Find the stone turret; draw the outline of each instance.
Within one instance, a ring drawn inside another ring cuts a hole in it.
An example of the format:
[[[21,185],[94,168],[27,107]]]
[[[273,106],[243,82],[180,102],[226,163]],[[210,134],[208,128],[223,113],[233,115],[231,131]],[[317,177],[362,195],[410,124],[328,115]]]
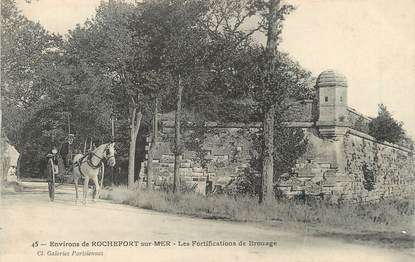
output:
[[[344,135],[348,127],[347,112],[347,80],[345,76],[333,70],[326,70],[319,75],[316,84],[318,104],[318,120],[316,124],[319,129],[320,135],[324,137],[335,137]]]

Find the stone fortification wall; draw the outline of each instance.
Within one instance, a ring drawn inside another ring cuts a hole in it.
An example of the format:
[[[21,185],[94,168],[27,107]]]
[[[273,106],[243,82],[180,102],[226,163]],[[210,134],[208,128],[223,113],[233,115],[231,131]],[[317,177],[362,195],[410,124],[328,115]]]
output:
[[[349,123],[351,128],[367,134],[369,133],[369,125],[372,119],[368,117],[359,112],[352,108],[348,107],[347,112],[347,119]]]
[[[353,130],[344,137],[344,147],[346,166],[346,173],[353,180],[343,190],[346,199],[350,199],[360,201],[369,201],[392,197],[402,198],[411,196],[415,191],[415,161],[413,154],[410,150],[394,144],[377,142],[374,138],[359,132]]]
[[[308,143],[306,152],[297,161],[291,172],[280,176],[274,182],[279,191],[287,196],[308,195],[329,199],[335,202],[356,202],[375,201],[383,198],[396,197],[401,198],[411,196],[415,191],[415,166],[413,152],[406,148],[388,143],[381,143],[368,135],[370,119],[347,105],[347,81],[344,76],[332,70],[327,70],[320,74],[316,83],[316,96],[313,100],[291,101],[282,119],[287,128],[302,128],[305,132]],[[218,185],[226,185],[230,178],[243,174],[253,158],[254,146],[252,135],[260,129],[260,123],[243,124],[208,122],[204,123],[203,134],[198,137],[193,136],[201,130],[194,126],[184,124],[183,139],[186,143],[198,140],[198,148],[185,147],[180,169],[181,179],[187,183],[197,185],[202,194],[208,180]],[[153,146],[153,168],[157,184],[164,181],[171,183],[174,165],[174,156],[171,150],[174,132],[174,113],[162,115],[161,123],[160,140]],[[146,172],[145,161],[141,177]]]
[[[299,100],[301,101],[297,101],[290,103],[286,111],[284,112],[283,121],[288,122],[311,122],[315,121],[317,117],[316,114],[316,106],[315,101],[311,100]]]
[[[259,127],[239,124],[235,125],[222,126],[215,122],[209,122],[205,124],[203,133],[195,134],[197,127],[189,128],[184,128],[182,135],[184,143],[183,154],[181,159],[180,170],[181,181],[191,187],[196,186],[196,192],[205,193],[206,182],[210,180],[213,189],[217,185],[224,186],[233,178],[243,173],[245,169],[249,167],[251,156],[252,141],[251,138],[252,133],[257,131]],[[155,144],[151,152],[153,155],[153,172],[155,175],[155,183],[158,187],[163,183],[172,183],[174,166],[174,155],[172,151],[174,138],[174,123],[167,114],[162,117],[162,126],[159,140]],[[148,161],[144,161],[141,173],[144,174],[148,165]],[[151,148],[149,143],[147,149]]]
[[[282,177],[277,183],[277,187],[288,196],[303,195],[310,195],[341,202],[366,202],[389,198],[403,198],[413,196],[415,192],[415,161],[412,150],[389,143],[380,143],[370,136],[350,128],[344,136],[331,139],[321,139],[312,128],[307,131],[309,142],[307,152],[298,161],[292,173],[286,179]]]

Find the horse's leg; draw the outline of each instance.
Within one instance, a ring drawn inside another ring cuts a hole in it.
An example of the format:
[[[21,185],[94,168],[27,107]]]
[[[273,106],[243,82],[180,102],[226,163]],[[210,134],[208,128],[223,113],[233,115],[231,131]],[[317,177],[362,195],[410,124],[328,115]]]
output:
[[[88,190],[89,178],[90,180],[89,176],[85,176],[84,181],[83,196],[83,204],[86,205],[86,202]]]
[[[93,195],[93,199],[95,202],[95,198],[99,199],[100,192],[100,188],[98,179],[98,175],[96,175],[93,177],[93,181],[95,185],[95,194]]]

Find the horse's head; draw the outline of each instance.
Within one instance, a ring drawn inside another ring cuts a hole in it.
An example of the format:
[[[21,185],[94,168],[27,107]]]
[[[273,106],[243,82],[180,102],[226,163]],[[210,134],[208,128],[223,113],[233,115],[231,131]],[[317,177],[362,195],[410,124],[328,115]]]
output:
[[[115,158],[115,144],[116,143],[112,142],[108,144],[107,145],[104,152],[104,157],[107,161],[108,165],[112,167],[115,166],[116,163]]]

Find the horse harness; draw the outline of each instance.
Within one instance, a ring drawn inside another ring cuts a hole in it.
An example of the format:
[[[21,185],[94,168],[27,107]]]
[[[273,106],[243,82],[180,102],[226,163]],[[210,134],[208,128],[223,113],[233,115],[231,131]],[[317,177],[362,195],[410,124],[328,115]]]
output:
[[[84,159],[86,158],[86,162],[92,169],[96,169],[100,168],[103,164],[104,159],[106,159],[106,157],[100,157],[97,155],[96,155],[93,151],[89,152],[83,156],[77,161],[74,163],[73,164],[74,169],[77,165],[79,172],[83,178],[85,178],[85,174],[83,173],[81,169],[81,165]],[[92,159],[92,157],[95,157],[99,159],[99,161],[97,165],[93,164]],[[106,156],[109,152],[109,148],[108,150],[109,145],[107,145],[107,146],[104,150]],[[109,156],[111,157],[107,159],[113,158],[115,156]]]

